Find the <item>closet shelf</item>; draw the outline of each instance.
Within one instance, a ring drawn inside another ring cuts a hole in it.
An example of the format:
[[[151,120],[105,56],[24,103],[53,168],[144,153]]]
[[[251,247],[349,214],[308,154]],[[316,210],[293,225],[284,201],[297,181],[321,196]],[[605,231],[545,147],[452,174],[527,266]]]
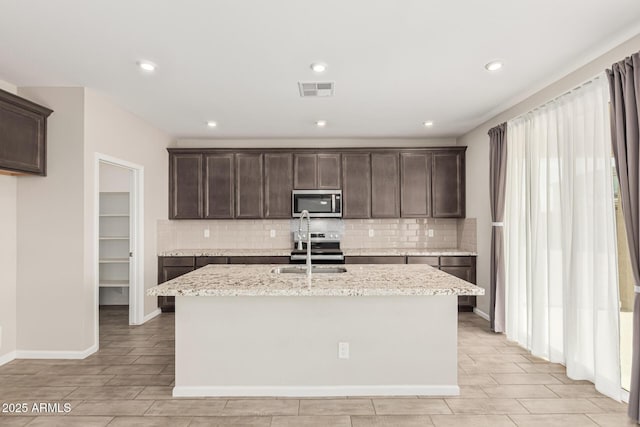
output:
[[[104,264],[119,263],[117,264],[125,263],[129,263],[129,258],[104,258],[106,259],[101,259],[100,258],[99,263]]]
[[[129,287],[129,283],[128,280],[101,280],[99,284],[99,287],[110,288],[116,288]]]

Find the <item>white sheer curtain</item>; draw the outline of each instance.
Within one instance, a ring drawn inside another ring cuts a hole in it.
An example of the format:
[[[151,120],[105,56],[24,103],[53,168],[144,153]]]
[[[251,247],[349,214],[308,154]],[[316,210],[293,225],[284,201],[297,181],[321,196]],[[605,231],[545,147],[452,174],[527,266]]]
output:
[[[620,382],[617,263],[609,114],[609,93],[606,78],[602,75],[580,88],[524,116],[508,122],[508,142],[505,219],[506,331],[508,337],[531,350],[532,354],[566,365],[569,378],[593,381],[600,392],[618,400],[621,392]]]

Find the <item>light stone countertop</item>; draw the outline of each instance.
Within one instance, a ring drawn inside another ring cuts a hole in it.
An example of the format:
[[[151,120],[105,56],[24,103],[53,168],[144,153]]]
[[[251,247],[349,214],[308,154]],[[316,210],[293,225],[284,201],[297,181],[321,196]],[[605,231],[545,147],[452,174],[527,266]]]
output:
[[[438,249],[382,248],[370,249],[372,248],[343,248],[344,255],[347,256],[477,256],[476,252],[460,250],[456,248]],[[159,252],[158,256],[168,257],[169,256],[291,256],[291,248],[287,249],[181,249]]]
[[[291,254],[291,248],[285,249],[276,249],[270,248],[272,249],[178,249],[167,251],[158,252],[158,256],[166,257],[173,256],[285,256],[289,257]]]
[[[209,265],[147,290],[148,296],[418,296],[441,295],[484,295],[484,289],[424,264],[416,265],[399,264],[395,265],[346,265],[347,273],[314,273],[309,286],[306,274],[276,274],[271,272],[275,268],[296,266],[256,265]],[[331,268],[336,266],[323,265],[318,268]]]
[[[466,251],[455,248],[433,249],[392,248],[354,248],[350,249],[343,249],[345,256],[477,256],[477,253],[472,251]]]

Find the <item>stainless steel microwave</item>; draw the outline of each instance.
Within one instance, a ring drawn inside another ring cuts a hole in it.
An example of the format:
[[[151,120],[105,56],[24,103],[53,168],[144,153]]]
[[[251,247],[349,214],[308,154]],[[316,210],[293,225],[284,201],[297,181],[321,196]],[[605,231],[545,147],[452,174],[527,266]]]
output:
[[[292,217],[300,217],[301,212],[305,210],[309,211],[311,217],[332,217],[330,218],[342,217],[342,190],[292,190]]]

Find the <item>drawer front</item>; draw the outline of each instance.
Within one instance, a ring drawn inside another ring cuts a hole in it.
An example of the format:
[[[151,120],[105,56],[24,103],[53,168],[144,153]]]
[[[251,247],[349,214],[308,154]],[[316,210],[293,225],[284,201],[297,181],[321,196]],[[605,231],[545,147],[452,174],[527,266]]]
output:
[[[202,256],[200,257],[196,257],[196,268],[198,268],[211,264],[227,264],[228,262],[228,258],[223,256]]]
[[[289,264],[290,257],[286,256],[276,256],[272,257],[266,256],[233,256],[229,258],[229,264]]]
[[[439,265],[439,257],[437,256],[408,256],[407,259],[407,264],[425,264],[436,267]]]
[[[161,257],[161,261],[163,266],[176,267],[194,267],[195,263],[194,262],[194,258],[195,257],[191,256],[179,257]]]
[[[346,256],[345,259],[345,264],[405,264],[405,256]]]
[[[440,266],[473,266],[474,257],[468,256],[440,256]]]

